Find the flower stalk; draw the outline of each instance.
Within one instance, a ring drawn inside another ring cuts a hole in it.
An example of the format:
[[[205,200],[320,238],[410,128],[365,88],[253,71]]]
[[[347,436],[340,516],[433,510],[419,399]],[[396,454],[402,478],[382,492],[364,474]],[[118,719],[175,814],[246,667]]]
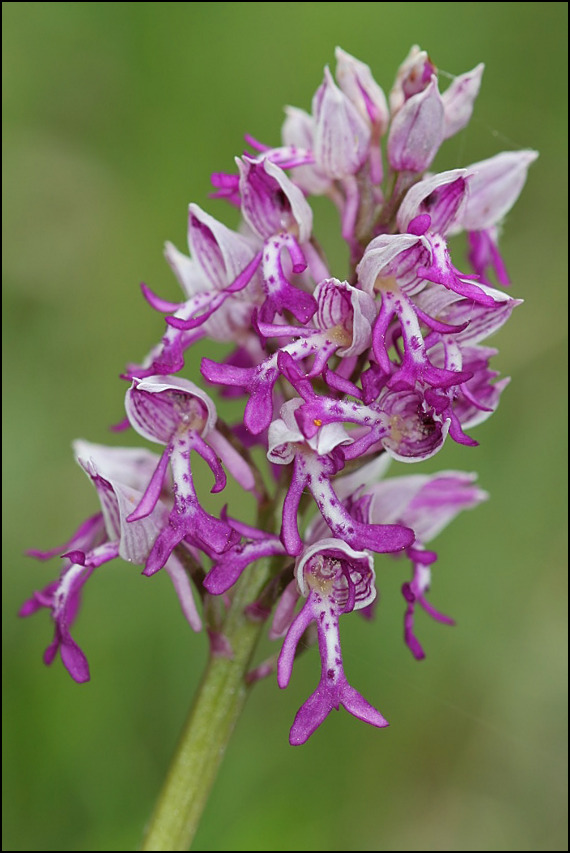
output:
[[[244,611],[247,604],[259,595],[269,576],[269,560],[260,560],[250,566],[241,578],[223,626],[224,634],[232,647],[233,657],[211,655],[174,754],[165,782],[146,830],[141,851],[186,851],[190,848],[230,739],[245,703],[250,688],[245,679],[264,626],[263,622],[255,621],[247,617]]]

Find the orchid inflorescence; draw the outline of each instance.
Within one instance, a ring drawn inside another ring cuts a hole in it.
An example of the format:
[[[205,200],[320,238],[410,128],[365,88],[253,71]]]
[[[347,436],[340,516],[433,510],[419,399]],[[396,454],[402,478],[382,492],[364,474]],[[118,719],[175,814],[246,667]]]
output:
[[[357,609],[370,618],[377,595],[374,554],[406,555],[408,569],[402,592],[404,640],[416,659],[425,656],[414,625],[418,605],[438,622],[453,624],[427,598],[436,553],[425,546],[463,509],[473,508],[488,496],[475,485],[475,475],[453,471],[385,477],[390,459],[413,464],[434,456],[448,438],[467,447],[477,443],[467,432],[494,413],[507,382],[489,367],[496,350],[484,344],[520,303],[491,284],[508,285],[507,273],[498,249],[499,226],[521,192],[534,151],[505,152],[462,169],[433,173],[428,171],[442,143],[469,124],[484,66],[455,78],[441,95],[437,70],[426,52],[414,47],[399,69],[388,100],[365,65],[337,47],[336,81],[327,67],[310,112],[287,107],[280,146],[272,148],[246,136],[251,151],[236,158],[236,172],[213,174],[214,196],[239,208],[239,229],[232,230],[195,204],[189,206],[188,232],[189,258],[168,242],[164,253],[184,293],[179,304],[163,300],[143,284],[143,295],[154,309],[167,314],[165,334],[142,363],[127,366],[126,425],[162,449],[160,455],[145,449],[109,447],[76,440],[75,457],[96,488],[101,506],[60,549],[30,552],[38,558],[64,557],[60,577],[24,604],[21,615],[49,608],[56,632],[43,657],[49,665],[59,649],[65,667],[78,683],[90,679],[87,659],[70,633],[86,581],[98,567],[117,557],[142,566],[147,577],[163,569],[170,575],[187,621],[196,632],[206,623],[212,655],[233,655],[220,615],[230,604],[234,587],[255,560],[268,559],[271,567],[266,587],[245,608],[249,619],[270,621],[269,638],[282,641],[280,654],[247,673],[250,683],[276,670],[279,687],[286,688],[298,653],[318,642],[322,671],[317,689],[298,711],[289,736],[292,744],[304,743],[332,710],[341,707],[378,728],[388,723],[348,682],[343,669],[338,618]],[[335,277],[315,236],[309,197],[326,195],[338,209],[350,270],[346,279]],[[260,508],[255,521],[226,505],[216,516],[202,506],[192,474],[193,451],[212,469],[214,493],[223,492],[229,474]],[[201,358],[202,386],[180,376],[187,350],[205,340],[234,345],[223,361]],[[446,239],[462,232],[467,235],[469,275],[453,266]],[[238,422],[223,421],[204,385],[216,387],[229,413],[244,401]],[[387,560],[376,571],[393,569]]]

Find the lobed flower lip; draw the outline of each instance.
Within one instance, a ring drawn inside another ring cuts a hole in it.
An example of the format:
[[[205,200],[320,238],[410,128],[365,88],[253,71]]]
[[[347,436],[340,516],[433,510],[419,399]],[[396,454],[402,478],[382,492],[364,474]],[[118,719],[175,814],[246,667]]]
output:
[[[26,603],[20,611],[21,616],[29,615],[36,607],[45,606],[51,608],[54,625],[54,637],[52,642],[45,650],[43,659],[46,665],[50,665],[59,650],[63,664],[73,679],[78,683],[84,683],[90,680],[89,664],[83,651],[70,634],[70,628],[79,607],[81,589],[92,572],[79,562],[70,565],[59,583],[51,584],[40,595],[36,594],[34,599]],[[81,560],[80,552],[72,552]]]
[[[406,602],[406,608],[404,616],[404,640],[416,660],[421,660],[426,656],[424,650],[415,633],[415,611],[417,602],[435,621],[445,624],[454,625],[454,620],[435,609],[424,596],[429,590],[431,579],[430,563],[435,559],[436,555],[430,552],[425,552],[420,549],[410,549],[410,558],[413,562],[413,576],[411,582],[405,582],[402,586],[402,594]]]
[[[446,410],[449,402],[445,397],[446,407],[441,411],[435,409],[428,399],[428,392],[404,386],[392,389],[385,380],[379,393],[373,392],[369,405],[317,395],[306,380],[296,378],[292,370],[287,368],[286,376],[302,395],[303,403],[291,405],[287,411],[289,419],[292,414],[300,431],[292,434],[300,441],[299,433],[313,450],[321,451],[319,444],[315,444],[326,428],[329,436],[336,434],[340,437],[345,433],[349,440],[337,442],[344,460],[356,459],[371,452],[385,450],[395,458],[410,462],[428,458],[440,450],[450,427],[450,419]],[[275,428],[276,432],[274,453],[286,463],[292,461],[291,450],[285,442],[280,446],[276,438],[280,438],[281,426]],[[347,434],[342,426],[344,422],[356,424],[360,427]],[[471,372],[465,372],[464,376],[472,376]],[[460,379],[464,375],[455,372]],[[333,426],[338,432],[332,432]]]
[[[174,329],[187,332],[194,331],[194,337],[189,338],[192,343],[203,327],[202,335],[207,331],[213,333],[217,332],[215,315],[219,312],[225,314],[228,309],[226,302],[234,297],[239,303],[239,307],[242,317],[241,324],[245,325],[249,318],[251,311],[261,298],[257,288],[256,274],[261,262],[262,255],[259,250],[231,283],[222,290],[212,288],[196,293],[171,316],[167,318],[167,325]],[[168,329],[163,339],[164,344],[172,346],[180,341],[180,337]],[[174,340],[168,338],[169,332],[174,336]],[[251,307],[248,314],[247,310],[248,300]],[[150,370],[143,374],[148,377]],[[235,317],[234,323],[229,326],[234,329]],[[225,339],[222,333],[221,340]]]
[[[303,745],[322,723],[332,710],[339,710],[341,706],[356,718],[376,727],[381,728],[387,727],[389,723],[356,689],[349,685],[344,675],[340,676],[333,687],[329,684],[325,675],[322,675],[318,688],[301,707],[298,711],[290,731],[289,741],[292,746]]]
[[[461,365],[438,368],[430,359],[417,314],[411,301],[395,285],[395,289],[386,287],[383,293],[381,309],[373,331],[373,351],[380,368],[390,377],[387,382],[387,387],[396,390],[414,390],[417,386],[435,388],[448,388],[459,385],[469,379],[470,375],[461,369]],[[388,330],[394,316],[398,318],[404,350],[400,365],[394,369],[388,353]]]
[[[316,625],[321,663],[321,677],[317,689],[299,709],[290,732],[290,743],[295,746],[305,742],[333,709],[339,709],[341,705],[353,715],[377,727],[385,727],[387,723],[383,716],[364,699],[347,681],[343,666],[338,625],[339,615],[369,605],[375,598],[374,571],[370,554],[351,549],[343,540],[327,539],[310,547],[297,562],[296,575],[301,592],[306,598],[305,604],[289,626],[278,658],[277,675],[279,687],[286,688],[290,680],[297,646],[303,634],[313,621]]]
[[[282,232],[266,239],[262,255],[262,268],[263,282],[266,298],[260,310],[261,321],[271,322],[277,312],[281,316],[288,310],[299,322],[308,323],[317,308],[313,295],[292,284],[284,270],[282,254],[287,249],[292,274],[299,274],[304,272],[307,266],[305,255],[296,237],[291,232]]]

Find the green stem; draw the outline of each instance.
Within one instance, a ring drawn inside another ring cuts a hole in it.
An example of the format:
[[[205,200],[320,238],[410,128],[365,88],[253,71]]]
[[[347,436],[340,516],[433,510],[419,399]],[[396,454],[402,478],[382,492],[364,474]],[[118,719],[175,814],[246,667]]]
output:
[[[146,832],[141,851],[184,851],[189,850],[227,745],[245,702],[248,690],[244,677],[250,665],[263,625],[249,620],[244,613],[244,607],[256,599],[269,575],[269,560],[260,560],[243,574],[223,627],[224,635],[229,641],[234,653],[232,659],[211,656],[183,731],[167,777]]]

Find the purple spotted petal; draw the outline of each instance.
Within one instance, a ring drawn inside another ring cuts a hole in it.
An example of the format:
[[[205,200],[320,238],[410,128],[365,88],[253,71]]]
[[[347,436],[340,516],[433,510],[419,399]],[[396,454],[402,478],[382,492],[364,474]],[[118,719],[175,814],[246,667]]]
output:
[[[301,273],[306,267],[306,262],[299,244],[293,235],[283,232],[274,235],[266,240],[263,252],[262,267],[263,280],[266,298],[260,314],[262,321],[271,321],[277,311],[280,315],[289,310],[300,323],[307,323],[315,312],[317,305],[314,296],[291,283],[284,270],[284,254],[286,264],[288,253],[292,273]]]

